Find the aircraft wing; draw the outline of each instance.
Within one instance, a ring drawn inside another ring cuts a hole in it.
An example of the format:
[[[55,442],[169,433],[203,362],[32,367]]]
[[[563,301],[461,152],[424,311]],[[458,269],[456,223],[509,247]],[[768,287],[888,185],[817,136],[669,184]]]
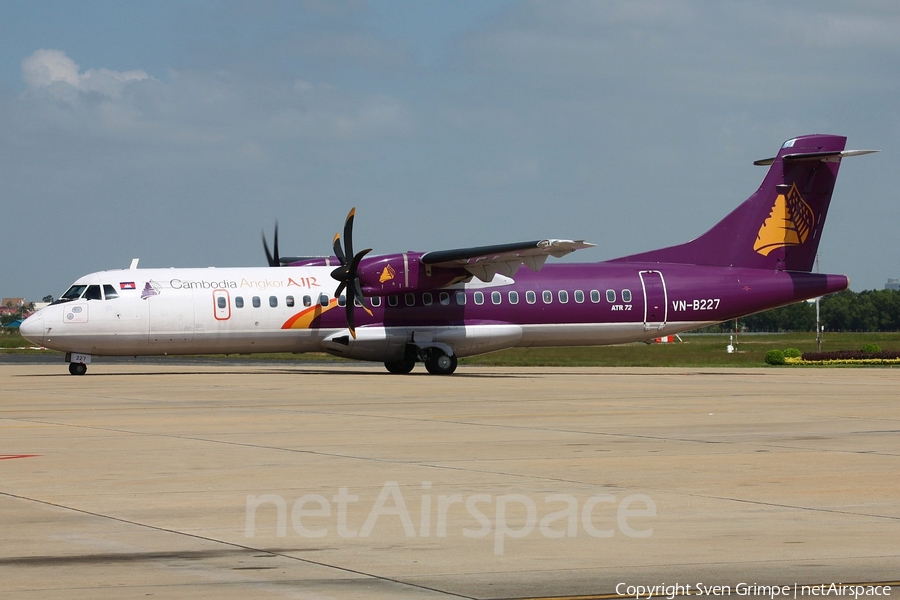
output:
[[[576,250],[596,246],[581,240],[568,240],[547,239],[542,240],[429,252],[423,254],[419,261],[427,266],[463,268],[481,281],[488,282],[498,273],[509,277],[513,276],[518,269],[523,264],[533,271],[538,271],[542,268],[548,256],[559,258]]]

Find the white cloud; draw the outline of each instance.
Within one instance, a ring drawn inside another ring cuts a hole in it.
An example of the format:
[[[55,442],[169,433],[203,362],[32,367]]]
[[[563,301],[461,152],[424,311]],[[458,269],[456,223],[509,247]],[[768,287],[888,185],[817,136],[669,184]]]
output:
[[[78,65],[61,51],[41,49],[36,51],[22,61],[21,65],[24,79],[29,88],[33,89],[47,86],[55,82],[64,82],[74,86],[78,85],[80,78]]]
[[[120,98],[125,86],[132,82],[150,79],[149,75],[142,70],[124,71],[115,71],[107,69],[91,69],[82,73],[78,64],[61,51],[50,49],[39,49],[21,62],[23,78],[30,91],[45,90],[60,99],[73,101],[73,92],[95,92],[110,98]]]
[[[102,68],[83,70],[74,61],[60,50],[40,49],[21,61],[22,75],[27,88],[19,103],[33,127],[45,130],[105,132],[108,136],[127,136],[128,141],[144,145],[155,143],[189,145],[193,151],[200,147],[222,148],[230,145],[238,156],[252,146],[255,154],[266,151],[266,144],[294,141],[342,142],[407,136],[415,129],[412,111],[398,98],[384,94],[363,94],[343,89],[329,83],[313,82],[301,79],[249,80],[240,74],[222,70],[215,72],[171,71],[166,82],[151,77],[144,70],[118,71]]]

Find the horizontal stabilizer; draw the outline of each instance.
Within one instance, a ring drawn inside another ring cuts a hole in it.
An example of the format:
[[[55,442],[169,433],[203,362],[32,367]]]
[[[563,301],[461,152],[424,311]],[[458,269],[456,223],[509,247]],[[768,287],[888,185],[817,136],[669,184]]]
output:
[[[818,152],[785,154],[781,159],[788,162],[797,161],[820,160],[824,162],[838,162],[845,157],[865,155],[878,152],[878,150],[848,150],[844,151],[838,151]],[[777,157],[770,158],[754,161],[754,166],[768,166],[773,164]]]

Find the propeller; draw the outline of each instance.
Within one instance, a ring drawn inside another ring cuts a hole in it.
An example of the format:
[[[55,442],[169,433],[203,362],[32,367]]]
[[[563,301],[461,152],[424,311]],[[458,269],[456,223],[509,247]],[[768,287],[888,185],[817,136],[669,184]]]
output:
[[[274,252],[270,252],[266,239],[264,231],[262,231],[262,240],[269,267],[277,267],[281,266],[278,248],[278,220],[275,221],[273,248]]]
[[[341,244],[341,234],[336,232],[333,242],[333,250],[341,265],[334,269],[331,275],[339,284],[334,294],[337,298],[346,290],[346,317],[348,328],[352,337],[356,339],[354,312],[356,299],[360,299],[361,306],[363,295],[359,278],[358,268],[362,258],[372,250],[371,248],[363,250],[355,254],[353,252],[352,235],[353,223],[355,215],[355,207],[349,213],[345,221],[343,241],[343,248]],[[364,310],[371,316],[371,311],[363,305]]]

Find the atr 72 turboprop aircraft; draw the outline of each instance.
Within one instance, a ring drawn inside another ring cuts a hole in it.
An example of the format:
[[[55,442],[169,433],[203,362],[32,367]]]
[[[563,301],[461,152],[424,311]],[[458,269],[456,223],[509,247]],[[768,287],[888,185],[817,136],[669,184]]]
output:
[[[335,235],[332,258],[280,258],[276,230],[272,254],[263,238],[269,268],[138,269],[135,260],[131,269],[97,272],[79,278],[60,299],[25,320],[20,333],[35,344],[66,352],[71,374],[84,374],[93,356],[324,351],[341,357],[382,362],[390,373],[408,374],[420,360],[431,374],[452,374],[458,358],[518,346],[601,345],[650,340],[842,290],[850,284],[846,276],[811,273],[841,159],[874,151],[845,151],[845,136],[809,135],[785,141],[776,157],[754,163],[771,166],[759,189],[705,234],[683,244],[596,263],[543,265],[548,256],[558,257],[593,244],[577,241],[552,239],[453,250],[368,256],[369,248],[354,254],[352,241],[353,211],[347,217],[343,237]]]

